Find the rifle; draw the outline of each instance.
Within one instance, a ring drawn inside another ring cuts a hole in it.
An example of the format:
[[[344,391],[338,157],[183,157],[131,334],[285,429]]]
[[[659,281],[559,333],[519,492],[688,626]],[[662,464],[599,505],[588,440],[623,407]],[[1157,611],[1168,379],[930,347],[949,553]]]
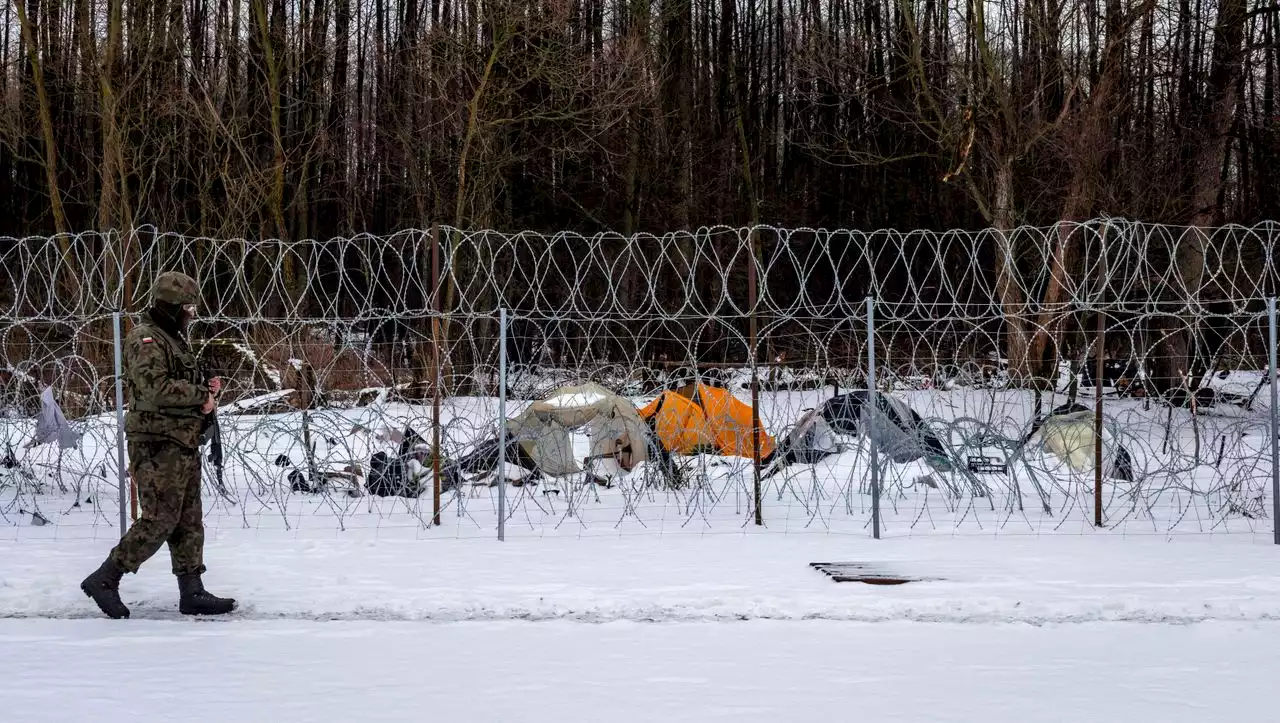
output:
[[[219,422],[217,418],[217,407],[203,416],[200,444],[210,443],[210,451],[208,459],[214,466],[216,484],[219,494],[226,496],[230,495],[224,483],[223,472],[224,455]],[[205,370],[203,374],[207,385],[212,378]]]
[[[220,429],[215,410],[204,416],[201,444],[208,442],[210,446],[208,459],[214,466],[216,483],[218,492],[226,497],[229,493],[224,484],[223,471],[224,456]]]

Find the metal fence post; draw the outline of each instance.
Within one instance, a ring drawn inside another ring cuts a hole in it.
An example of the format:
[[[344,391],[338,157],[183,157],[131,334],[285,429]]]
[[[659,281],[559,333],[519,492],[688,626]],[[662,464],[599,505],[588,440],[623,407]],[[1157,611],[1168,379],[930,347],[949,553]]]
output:
[[[1268,301],[1269,335],[1269,379],[1271,394],[1270,414],[1271,436],[1272,484],[1274,543],[1280,546],[1280,400],[1280,383],[1277,379],[1278,368],[1277,361],[1277,300],[1274,295]]]
[[[757,276],[756,231],[753,227],[750,238],[751,256],[748,266],[748,302],[750,307],[749,328],[749,345],[751,381],[752,429],[753,486],[753,502],[755,509],[755,524],[763,527],[763,522],[760,455],[760,436],[761,428],[758,365]]]
[[[116,413],[117,428],[116,437],[118,472],[118,488],[120,532],[121,538],[126,533],[128,522],[127,512],[128,500],[128,491],[127,472],[125,466],[124,406],[123,389],[122,336],[122,312],[116,311],[113,315],[113,331]]]
[[[1102,527],[1104,522],[1103,517],[1103,436],[1104,430],[1103,407],[1103,385],[1105,336],[1104,315],[1100,306],[1097,310],[1095,349],[1096,357],[1094,386],[1095,390],[1094,430],[1095,462],[1094,499],[1094,523],[1096,527]]]
[[[432,339],[432,359],[431,364],[433,375],[432,386],[433,392],[432,445],[433,509],[432,525],[441,526],[441,456],[442,452],[440,419],[441,415],[441,386],[443,377],[440,367],[440,348],[439,339],[441,303],[439,283],[439,223],[433,223],[431,230],[431,277],[432,315],[431,319]]]
[[[874,297],[868,296],[866,300],[868,342],[867,350],[868,366],[867,382],[868,392],[868,426],[867,433],[870,445],[873,528],[873,537],[880,540],[880,476],[879,472],[876,427],[876,419],[878,412],[876,385],[876,374],[874,310]]]
[[[503,307],[499,312],[499,438],[498,465],[497,470],[499,495],[498,502],[498,541],[505,541],[505,531],[506,485],[505,468],[506,460],[505,449],[507,441],[506,422],[507,373],[506,375],[507,357],[506,341],[507,331],[507,311]]]

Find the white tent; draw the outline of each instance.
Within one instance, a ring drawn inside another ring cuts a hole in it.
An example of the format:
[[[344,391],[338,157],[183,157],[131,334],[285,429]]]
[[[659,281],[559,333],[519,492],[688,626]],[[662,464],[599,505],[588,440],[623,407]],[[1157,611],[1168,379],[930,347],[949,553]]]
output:
[[[515,418],[506,420],[507,445],[504,456],[506,463],[551,476],[561,476],[584,471],[574,453],[572,433],[584,433],[589,441],[589,453],[584,461],[592,475],[607,478],[624,475],[649,456],[649,430],[632,403],[597,384],[561,387],[545,399],[533,403]],[[465,474],[487,473],[497,468],[499,448],[496,438],[491,438],[451,466]]]
[[[1062,460],[1074,472],[1093,470],[1096,456],[1095,441],[1095,412],[1086,410],[1049,415],[1028,440],[1047,453]],[[1102,431],[1103,474],[1109,478],[1133,481],[1132,459],[1128,452],[1114,437],[1104,424]]]
[[[544,474],[557,476],[581,471],[573,452],[571,432],[578,431],[585,433],[590,442],[589,459],[595,472],[606,470],[611,474],[627,472],[647,457],[647,428],[633,404],[595,383],[588,384],[560,388],[543,400],[535,402],[516,418],[507,422],[507,435],[521,445],[524,451]]]

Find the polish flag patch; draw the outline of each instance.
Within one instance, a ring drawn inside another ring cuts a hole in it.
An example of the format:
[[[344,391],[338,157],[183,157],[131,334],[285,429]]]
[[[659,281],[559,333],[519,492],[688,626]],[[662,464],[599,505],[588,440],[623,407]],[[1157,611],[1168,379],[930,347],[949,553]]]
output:
[[[149,337],[142,337],[141,342],[145,344],[148,343],[153,343],[153,338],[148,336]]]

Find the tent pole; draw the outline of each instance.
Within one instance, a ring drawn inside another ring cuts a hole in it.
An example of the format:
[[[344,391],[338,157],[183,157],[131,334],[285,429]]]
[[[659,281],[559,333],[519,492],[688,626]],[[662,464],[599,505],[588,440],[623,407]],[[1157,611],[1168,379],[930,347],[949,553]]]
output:
[[[497,476],[499,494],[498,501],[498,541],[505,541],[506,484],[505,469],[506,460],[505,447],[507,442],[506,427],[506,408],[507,386],[506,380],[507,352],[506,346],[507,326],[507,311],[502,307],[499,312],[499,437]]]
[[[876,376],[874,310],[874,298],[869,295],[866,299],[867,325],[867,350],[868,370],[867,374],[868,402],[871,408],[867,433],[870,445],[873,528],[873,537],[880,540],[880,481],[876,432],[876,418],[878,413],[876,383]]]
[[[1271,397],[1270,413],[1271,433],[1272,484],[1274,543],[1280,546],[1280,432],[1278,418],[1280,414],[1280,383],[1277,379],[1278,370],[1277,359],[1277,299],[1273,295],[1268,301],[1269,333],[1269,370]]]

